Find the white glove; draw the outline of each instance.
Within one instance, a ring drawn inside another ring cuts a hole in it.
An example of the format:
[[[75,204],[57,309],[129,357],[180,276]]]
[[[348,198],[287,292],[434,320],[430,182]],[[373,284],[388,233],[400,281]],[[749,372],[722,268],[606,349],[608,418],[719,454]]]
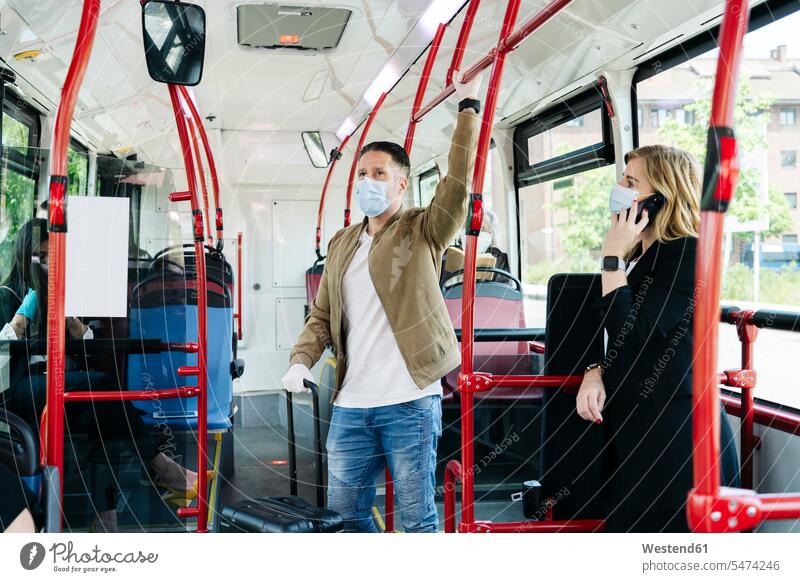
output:
[[[15,340],[19,339],[16,333],[10,323],[6,323],[4,327],[0,331],[0,339],[5,340]]]
[[[299,364],[293,364],[288,370],[281,381],[283,388],[289,392],[297,393],[310,392],[310,389],[304,386],[304,380],[315,381],[313,376],[310,371],[305,365]]]
[[[454,71],[453,80],[455,91],[459,102],[464,99],[478,99],[482,77],[482,73],[480,73],[471,80],[465,83],[461,82],[462,76],[463,76],[461,71]]]

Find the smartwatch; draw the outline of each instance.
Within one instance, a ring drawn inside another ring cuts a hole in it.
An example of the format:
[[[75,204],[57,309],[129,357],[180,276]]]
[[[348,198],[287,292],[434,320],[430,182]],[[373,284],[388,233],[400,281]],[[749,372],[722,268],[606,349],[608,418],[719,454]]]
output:
[[[606,256],[602,258],[602,263],[601,265],[602,271],[611,272],[615,271],[620,270],[624,271],[626,268],[625,261],[621,258],[617,256]]]
[[[480,102],[478,99],[466,98],[461,100],[458,104],[458,111],[460,112],[468,108],[474,108],[476,113],[480,113]]]

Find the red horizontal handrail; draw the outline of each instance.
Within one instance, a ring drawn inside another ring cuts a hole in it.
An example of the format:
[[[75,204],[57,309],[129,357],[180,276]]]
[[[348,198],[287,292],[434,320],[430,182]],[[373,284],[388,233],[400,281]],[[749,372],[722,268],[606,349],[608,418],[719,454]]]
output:
[[[605,520],[599,519],[582,519],[580,520],[553,520],[510,522],[496,522],[477,520],[470,528],[462,527],[462,531],[466,531],[478,533],[593,533],[605,531]]]
[[[161,344],[162,351],[172,351],[190,353],[197,353],[199,350],[199,344],[195,342],[188,342],[184,343],[167,343]]]
[[[753,406],[753,419],[754,423],[783,432],[800,436],[800,415],[790,412],[755,403]],[[741,415],[743,408],[741,399],[736,397],[725,394],[721,394],[720,399],[727,412],[733,415]]]
[[[464,81],[469,81],[481,72],[489,68],[494,63],[498,47],[502,53],[510,52],[517,48],[519,44],[570,3],[573,0],[553,0],[539,12],[519,26],[517,30],[501,41],[485,55],[470,65],[464,72]],[[451,73],[446,86],[426,104],[422,106],[413,118],[413,122],[418,122],[456,91],[452,82],[452,75]]]
[[[140,401],[195,397],[200,394],[200,389],[196,386],[186,386],[184,387],[155,390],[125,391],[73,391],[65,393],[64,402],[116,401]]]
[[[764,519],[772,520],[789,519],[797,519],[800,514],[800,494],[791,495],[779,494],[762,494],[757,496],[763,512]]]

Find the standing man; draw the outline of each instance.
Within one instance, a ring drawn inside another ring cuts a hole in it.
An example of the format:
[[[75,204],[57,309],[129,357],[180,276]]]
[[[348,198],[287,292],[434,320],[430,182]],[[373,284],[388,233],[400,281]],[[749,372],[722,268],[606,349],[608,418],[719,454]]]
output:
[[[398,144],[382,141],[369,143],[359,153],[356,199],[365,216],[363,222],[338,231],[332,238],[318,293],[304,327],[290,355],[291,366],[281,381],[287,391],[304,392],[303,380],[314,380],[310,370],[328,345],[337,357],[336,381],[331,401],[334,405],[327,442],[328,460],[328,507],[344,516],[346,531],[377,532],[371,513],[376,493],[375,480],[389,463],[405,532],[436,532],[438,519],[434,496],[437,440],[441,433],[441,378],[460,364],[458,343],[438,285],[442,254],[465,222],[468,178],[473,162],[479,127],[478,117],[480,76],[464,84],[455,74],[459,113],[449,153],[448,173],[437,185],[435,196],[427,208],[402,209],[402,199],[409,185],[410,162],[407,152]]]

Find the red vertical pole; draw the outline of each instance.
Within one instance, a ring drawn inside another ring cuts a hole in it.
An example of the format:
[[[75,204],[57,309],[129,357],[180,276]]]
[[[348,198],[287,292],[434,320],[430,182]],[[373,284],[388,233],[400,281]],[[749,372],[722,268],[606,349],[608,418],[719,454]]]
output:
[[[380,96],[370,113],[366,121],[363,129],[354,155],[349,177],[346,194],[346,205],[344,213],[344,227],[350,226],[350,212],[353,186],[355,182],[355,177],[359,156],[367,135],[374,119],[388,94],[384,92]]]
[[[323,257],[321,253],[321,238],[322,236],[321,229],[323,214],[327,191],[335,168],[338,161],[341,157],[341,154],[350,138],[352,136],[347,134],[340,144],[331,154],[331,160],[323,187],[319,204],[317,222],[315,234],[315,249],[317,257],[321,261]]]
[[[209,204],[208,193],[204,169],[201,156],[196,131],[195,133],[194,123],[190,117],[185,120],[189,130],[193,147],[194,157],[197,162],[197,168],[201,187],[207,235],[209,242],[213,240],[211,229],[211,219],[209,211]]]
[[[187,120],[183,113],[177,88],[173,85],[168,85],[169,92],[184,160],[193,218],[193,231],[195,247],[198,328],[198,401],[197,446],[198,494],[196,512],[183,512],[184,515],[197,515],[197,532],[207,533],[208,500],[207,495],[207,356],[207,288],[204,240],[203,215],[199,207],[195,171],[192,159],[192,149],[186,124]]]
[[[434,36],[425,62],[412,109],[407,132],[405,139],[404,148],[410,157],[416,125],[419,121],[417,115],[422,105],[422,101],[430,78],[430,74],[444,34],[448,24],[440,23]],[[446,74],[445,86],[452,84],[454,71],[459,70],[464,56],[466,47],[480,2],[480,0],[471,0],[461,26],[451,62]]]
[[[242,319],[243,315],[242,298],[242,256],[243,234],[241,231],[237,233],[237,279],[236,283],[237,301],[237,334],[238,340],[242,340],[243,336],[243,323]]]
[[[419,110],[430,78],[431,71],[443,37],[446,27],[445,23],[440,23],[437,29],[430,46],[419,82],[412,108],[410,119],[404,142],[404,148],[410,158],[415,130],[417,122],[414,117]]]
[[[385,533],[392,533],[394,530],[394,509],[393,486],[390,469],[387,464],[385,472]]]
[[[50,267],[48,275],[47,324],[47,407],[50,412],[47,416],[47,464],[57,467],[59,479],[59,496],[63,490],[63,449],[65,370],[65,297],[67,210],[67,188],[68,182],[67,159],[70,131],[75,105],[92,50],[100,11],[100,0],[84,0],[80,25],[72,58],[62,90],[55,126],[51,159],[51,175],[49,189],[49,223]],[[61,523],[61,515],[59,515],[59,530]]]
[[[474,371],[473,353],[474,331],[474,305],[477,238],[483,218],[482,193],[494,116],[507,51],[504,48],[506,40],[513,31],[519,10],[521,0],[509,0],[506,10],[489,81],[478,142],[472,184],[473,191],[470,201],[467,230],[462,305],[462,360],[458,383],[461,396],[461,404],[462,484],[462,522],[469,527],[474,521],[474,430],[473,417],[474,395],[465,385]]]
[[[184,101],[188,106],[193,118],[204,147],[207,162],[210,175],[215,204],[216,214],[216,224],[217,248],[222,251],[224,234],[223,231],[223,218],[220,200],[220,192],[218,176],[214,158],[202,120],[196,107],[185,86],[177,86]]]
[[[464,18],[455,47],[451,63],[446,75],[445,87],[453,83],[453,75],[456,70],[460,70],[465,52],[467,42],[469,38],[476,14],[480,4],[480,0],[471,0]]]
[[[741,443],[741,477],[742,487],[746,489],[753,489],[753,458],[755,445],[754,426],[755,405],[754,400],[754,386],[741,387],[741,411],[740,415],[741,421],[740,437]],[[758,333],[758,328],[750,322],[753,312],[747,311],[737,314],[736,325],[741,344],[741,366],[743,370],[754,370],[754,346]]]
[[[706,160],[704,172],[701,224],[696,261],[696,279],[697,299],[694,316],[693,419],[694,454],[693,458],[694,488],[689,494],[687,515],[691,528],[700,531],[709,531],[715,518],[720,519],[710,511],[715,498],[719,497],[720,479],[720,426],[719,393],[716,366],[721,267],[721,254],[724,214],[733,197],[738,175],[737,147],[733,129],[736,86],[743,39],[747,26],[748,0],[727,0],[720,31],[719,52],[712,103]]]

